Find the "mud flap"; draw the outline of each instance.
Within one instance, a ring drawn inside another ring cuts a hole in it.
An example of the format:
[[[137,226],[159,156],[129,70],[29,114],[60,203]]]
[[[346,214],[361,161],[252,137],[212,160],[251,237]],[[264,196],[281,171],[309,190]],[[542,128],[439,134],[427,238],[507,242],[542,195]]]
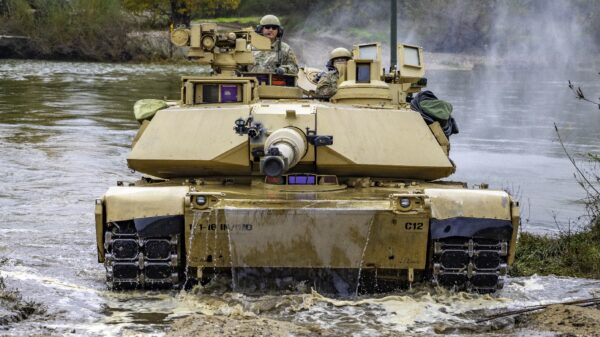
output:
[[[184,216],[157,216],[155,217],[134,219],[134,224],[137,232],[140,237],[170,236],[183,233],[184,220]]]
[[[502,241],[510,241],[512,236],[513,226],[510,220],[478,218],[462,217],[456,217],[440,220],[432,218],[430,224],[431,238],[435,240],[453,237],[463,237],[479,239],[490,239]]]

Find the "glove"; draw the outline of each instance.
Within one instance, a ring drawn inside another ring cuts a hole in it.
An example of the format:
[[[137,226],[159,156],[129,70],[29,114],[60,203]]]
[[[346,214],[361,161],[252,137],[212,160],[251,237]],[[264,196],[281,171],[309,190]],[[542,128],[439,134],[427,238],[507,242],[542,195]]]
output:
[[[279,67],[277,67],[275,71],[276,74],[279,75],[283,75],[285,74],[285,70],[283,68]]]

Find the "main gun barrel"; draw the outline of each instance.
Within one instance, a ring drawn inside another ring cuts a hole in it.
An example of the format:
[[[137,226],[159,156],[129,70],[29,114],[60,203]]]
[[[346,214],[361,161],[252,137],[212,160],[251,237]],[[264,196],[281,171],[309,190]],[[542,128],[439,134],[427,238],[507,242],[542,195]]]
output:
[[[261,160],[261,172],[268,176],[280,176],[296,165],[306,153],[308,146],[306,137],[302,131],[294,127],[286,127],[275,131],[269,136],[265,142],[266,155]]]

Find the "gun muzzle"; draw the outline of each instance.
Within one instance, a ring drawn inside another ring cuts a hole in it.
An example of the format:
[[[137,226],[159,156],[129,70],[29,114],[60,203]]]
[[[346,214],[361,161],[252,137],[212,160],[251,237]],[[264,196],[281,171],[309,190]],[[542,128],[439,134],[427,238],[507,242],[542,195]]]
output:
[[[288,127],[277,130],[270,135],[265,142],[266,155],[262,158],[260,167],[262,173],[268,176],[280,176],[296,165],[306,153],[308,147],[306,138],[303,132],[296,128],[292,127]]]

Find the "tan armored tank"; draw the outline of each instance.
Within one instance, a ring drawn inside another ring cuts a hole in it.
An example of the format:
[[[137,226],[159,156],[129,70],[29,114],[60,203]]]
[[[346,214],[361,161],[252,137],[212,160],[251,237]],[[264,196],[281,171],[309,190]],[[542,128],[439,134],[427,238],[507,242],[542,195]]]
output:
[[[502,287],[502,280],[514,258],[517,231],[520,221],[518,205],[505,191],[466,188],[467,184],[439,181],[456,171],[449,157],[449,141],[438,121],[428,125],[420,113],[411,109],[406,98],[420,91],[425,82],[422,48],[402,44],[398,46],[399,62],[386,73],[382,72],[380,44],[357,45],[340,77],[337,93],[327,101],[310,97],[315,84],[307,69],[296,76],[236,73],[237,67],[253,63],[252,48],[268,50],[271,42],[250,29],[220,34],[214,24],[195,24],[188,30],[175,30],[172,38],[175,44],[189,46],[189,56],[213,67],[212,75],[182,77],[181,101],[164,103],[157,112],[140,117],[142,123],[127,160],[129,167],[146,175],[134,183],[112,187],[96,203],[96,231],[99,262],[105,264],[109,288],[176,286],[207,281],[219,274],[231,277],[234,290],[285,288],[301,282],[326,292],[350,294],[362,291],[379,291],[420,282],[434,282],[444,286],[488,292]]]

